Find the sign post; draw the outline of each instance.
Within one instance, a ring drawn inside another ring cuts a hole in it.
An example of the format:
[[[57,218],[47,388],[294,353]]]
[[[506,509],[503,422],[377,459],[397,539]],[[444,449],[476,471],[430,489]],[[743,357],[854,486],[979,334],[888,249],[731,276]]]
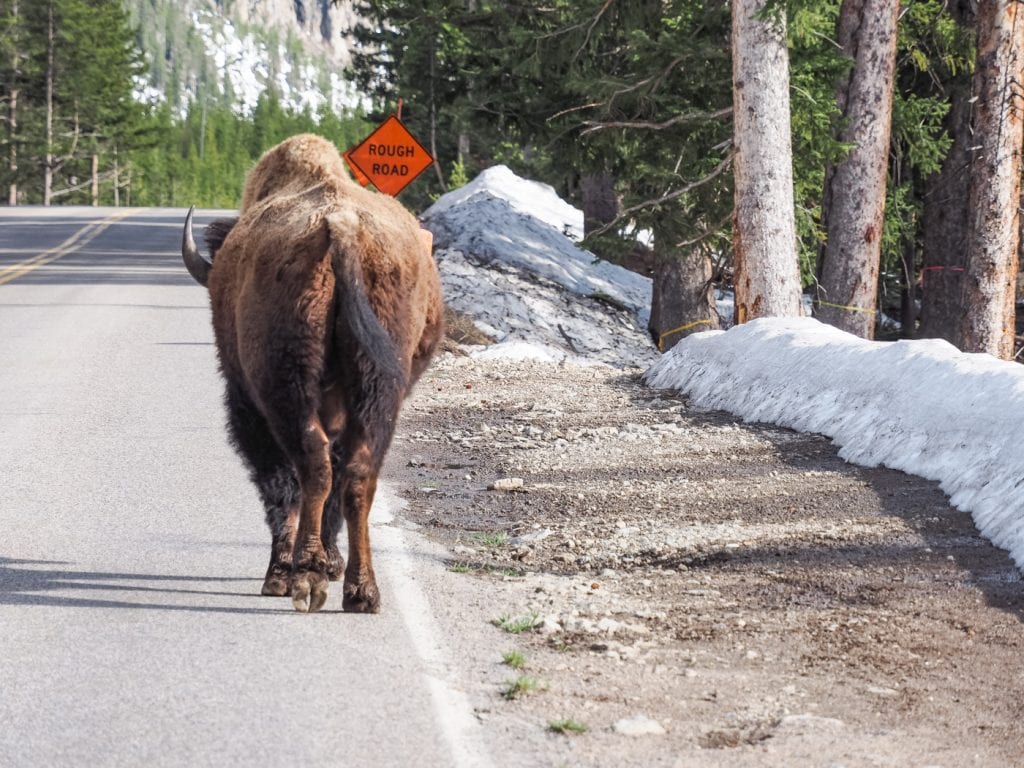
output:
[[[381,192],[395,197],[429,166],[433,163],[433,156],[416,140],[397,116],[393,115],[386,120],[361,143],[343,154],[357,181],[362,184],[372,183]]]

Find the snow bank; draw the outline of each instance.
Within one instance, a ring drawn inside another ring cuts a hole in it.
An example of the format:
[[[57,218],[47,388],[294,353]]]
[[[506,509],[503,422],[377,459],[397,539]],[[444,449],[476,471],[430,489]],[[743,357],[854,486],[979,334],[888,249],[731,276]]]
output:
[[[683,390],[697,407],[730,411],[749,421],[770,422],[801,431],[826,434],[839,446],[842,459],[867,466],[884,465],[939,482],[955,507],[971,513],[982,534],[1009,552],[1018,566],[1024,569],[1024,452],[1019,445],[1024,429],[1024,367],[983,354],[964,354],[940,340],[877,342],[863,340],[809,318],[774,318],[753,321],[726,331],[714,331],[688,336],[645,373],[645,381],[652,386]]]
[[[432,232],[447,303],[453,308],[470,316],[482,330],[503,343],[520,342],[531,344],[563,359],[596,361],[618,366],[648,365],[657,355],[646,331],[651,295],[651,279],[604,261],[577,247],[574,240],[582,236],[582,212],[561,200],[550,186],[520,178],[503,165],[486,170],[465,186],[443,196],[420,216],[423,226]]]

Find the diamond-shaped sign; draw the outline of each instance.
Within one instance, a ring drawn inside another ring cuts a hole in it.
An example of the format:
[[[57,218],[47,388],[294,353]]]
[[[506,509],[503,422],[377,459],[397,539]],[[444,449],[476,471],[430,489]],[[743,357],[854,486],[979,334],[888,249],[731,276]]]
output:
[[[392,115],[361,143],[343,155],[361,184],[360,176],[365,177],[383,193],[393,196],[398,194],[433,162],[432,156],[412,135],[398,118]]]

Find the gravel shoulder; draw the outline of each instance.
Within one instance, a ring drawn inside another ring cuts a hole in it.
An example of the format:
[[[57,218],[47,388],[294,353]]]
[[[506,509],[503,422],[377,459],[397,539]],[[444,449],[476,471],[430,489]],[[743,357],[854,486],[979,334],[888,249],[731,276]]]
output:
[[[446,567],[431,586],[442,629],[464,658],[467,691],[498,766],[907,766],[1024,765],[1024,659],[1021,636],[1024,601],[1021,578],[1006,554],[979,537],[969,516],[952,508],[935,483],[893,471],[848,466],[824,437],[739,422],[728,414],[696,412],[676,394],[643,387],[637,371],[509,361],[481,361],[446,353],[429,370],[406,406],[385,475],[408,502],[402,518],[440,546]],[[509,695],[509,682],[525,676],[537,689]],[[525,657],[521,671],[501,663],[510,650]],[[583,734],[551,732],[549,724],[585,726]]]

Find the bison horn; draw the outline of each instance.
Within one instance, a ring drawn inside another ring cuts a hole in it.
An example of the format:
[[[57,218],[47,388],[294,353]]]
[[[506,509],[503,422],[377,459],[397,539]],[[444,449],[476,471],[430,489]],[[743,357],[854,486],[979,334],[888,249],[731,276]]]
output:
[[[209,271],[213,263],[201,254],[194,240],[192,229],[192,221],[194,206],[189,209],[186,217],[182,239],[182,254],[184,263],[191,276],[201,285],[206,286]]]

